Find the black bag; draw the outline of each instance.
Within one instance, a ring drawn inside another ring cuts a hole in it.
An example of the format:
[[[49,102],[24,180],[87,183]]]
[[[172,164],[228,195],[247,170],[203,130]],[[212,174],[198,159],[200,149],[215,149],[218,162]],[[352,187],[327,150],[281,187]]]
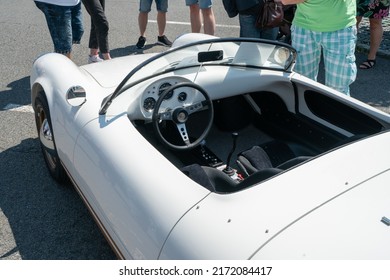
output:
[[[256,27],[259,28],[269,28],[278,27],[282,24],[284,16],[284,12],[283,7],[281,0],[264,0],[264,4],[258,15],[256,22]]]
[[[225,9],[225,10],[230,18],[236,17],[239,12],[238,9],[236,5],[236,0],[223,0],[223,5]]]
[[[229,17],[232,18],[236,16],[240,13],[244,13],[249,9],[254,8],[258,6],[263,3],[263,0],[223,0],[223,5]]]

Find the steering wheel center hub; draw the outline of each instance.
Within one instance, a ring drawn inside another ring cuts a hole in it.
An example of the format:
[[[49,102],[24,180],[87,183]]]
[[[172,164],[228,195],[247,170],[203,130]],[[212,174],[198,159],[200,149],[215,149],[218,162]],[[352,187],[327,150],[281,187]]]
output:
[[[185,123],[188,119],[189,114],[188,113],[185,109],[179,108],[180,109],[176,109],[173,113],[173,118],[174,122],[178,124]]]

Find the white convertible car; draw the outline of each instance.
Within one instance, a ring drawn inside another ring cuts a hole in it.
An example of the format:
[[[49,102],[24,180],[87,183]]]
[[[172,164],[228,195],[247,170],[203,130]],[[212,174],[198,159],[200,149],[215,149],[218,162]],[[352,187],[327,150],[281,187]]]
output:
[[[94,64],[79,67],[63,55],[46,53],[34,62],[31,77],[31,95],[39,137],[44,157],[51,175],[59,182],[72,182],[119,258],[132,259],[390,259],[390,116],[365,104],[293,72],[296,53],[290,46],[276,42],[234,38],[224,39],[198,34],[186,34],[175,40],[173,47],[162,53],[132,55]]]

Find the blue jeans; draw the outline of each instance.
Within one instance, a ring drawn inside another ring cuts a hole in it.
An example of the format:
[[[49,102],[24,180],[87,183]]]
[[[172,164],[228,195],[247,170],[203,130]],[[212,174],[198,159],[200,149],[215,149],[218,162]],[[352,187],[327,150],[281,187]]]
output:
[[[140,0],[140,6],[139,11],[144,13],[148,13],[151,11],[151,7],[153,0]],[[161,12],[166,13],[168,9],[168,0],[155,0],[156,4],[156,7],[157,11]]]
[[[34,1],[37,7],[44,13],[47,23],[48,27],[54,46],[54,51],[63,54],[67,54],[71,52],[72,48],[72,44],[79,44],[81,39],[84,32],[83,26],[83,22],[81,6],[81,2],[75,6],[64,6],[54,5],[36,1]]]
[[[239,14],[240,32],[240,37],[257,38],[272,40],[276,40],[278,33],[279,28],[278,27],[274,28],[270,28],[260,29],[255,26],[256,18],[257,16],[255,15]]]

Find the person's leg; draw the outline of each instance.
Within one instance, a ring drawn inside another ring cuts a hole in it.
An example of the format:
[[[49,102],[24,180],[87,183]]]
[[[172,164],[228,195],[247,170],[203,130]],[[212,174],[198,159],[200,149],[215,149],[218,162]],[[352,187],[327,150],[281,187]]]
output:
[[[370,60],[374,60],[376,59],[376,55],[379,49],[383,36],[383,32],[382,19],[378,18],[371,18],[369,19],[370,25],[370,47],[368,55],[368,59]]]
[[[356,16],[356,21],[357,19],[356,25],[357,29],[358,29],[362,19],[362,16]]]
[[[256,20],[256,16],[253,15],[239,14],[240,33],[240,37],[253,38],[260,38],[260,29],[256,28],[255,25]]]
[[[260,29],[255,26],[256,20],[257,15],[249,15],[239,14],[240,32],[240,37],[256,38],[260,38],[272,40],[276,40],[278,32],[278,28],[264,29]]]
[[[292,35],[292,45],[297,51],[297,56],[296,63],[294,67],[294,71],[303,75],[311,79],[316,81],[318,76],[320,59],[321,59],[321,47],[320,42],[319,33],[308,30],[292,25],[291,29]]]
[[[278,35],[279,29],[279,27],[274,27],[276,28],[266,28],[261,30],[260,34],[260,38],[265,39],[272,40],[276,40]]]
[[[152,0],[140,0],[139,12],[138,21],[139,26],[140,36],[145,37],[146,27],[147,29],[148,18],[148,14],[151,10]]]
[[[102,54],[104,59],[110,59],[108,36],[109,26],[108,21],[105,15],[105,0],[83,0],[84,5],[91,17],[91,32],[89,44],[91,55],[98,55],[99,48]]]
[[[383,32],[382,19],[378,18],[371,18],[369,19],[370,23],[369,25],[370,27],[370,46],[369,51],[367,57],[367,59],[359,65],[360,70],[361,69],[369,69],[375,66],[376,62],[376,55],[379,49],[383,36]]]
[[[166,14],[168,10],[168,0],[156,0],[157,10],[157,17],[158,31],[157,44],[159,44],[165,46],[171,46],[172,42],[165,36],[166,18]]]
[[[71,58],[72,43],[73,41],[72,35],[71,14],[71,8],[67,7],[49,4],[41,2],[35,2],[36,6],[44,13],[49,31],[53,42],[55,52],[63,54],[69,58]]]
[[[215,18],[212,7],[212,0],[199,0],[199,7],[201,11],[203,18],[203,22],[204,32],[205,34],[214,35],[215,33],[216,24],[215,22]]]
[[[71,8],[72,18],[71,16],[72,34],[72,38],[73,44],[80,44],[81,39],[84,33],[83,20],[83,18],[81,6],[81,1],[79,4]]]
[[[164,35],[166,26],[166,14],[168,10],[168,0],[154,0],[156,1],[157,15],[158,34],[160,37]]]
[[[322,42],[324,58],[325,72],[325,85],[326,85],[343,93],[349,95],[349,87],[356,79],[357,70],[355,60],[355,50],[357,35],[357,31],[356,24],[352,26],[335,32],[324,32],[322,38]]]
[[[139,12],[138,20],[140,35],[141,36],[145,37],[146,28],[147,28],[148,17],[148,13],[146,12]]]
[[[139,12],[138,19],[138,23],[140,34],[138,41],[136,44],[137,49],[143,49],[146,43],[146,39],[145,35],[148,21],[148,15],[151,10],[152,0],[140,0]]]
[[[84,6],[86,10],[90,16],[90,27],[91,25],[90,32],[88,47],[90,48],[90,55],[97,56],[98,54],[98,47],[99,49],[96,31],[94,22],[92,14],[93,14],[94,6],[94,1],[92,0],[82,0]]]
[[[166,23],[166,13],[164,12],[158,11],[157,14],[158,33],[158,36],[163,36],[165,31]]]
[[[71,16],[72,36],[72,43],[75,44],[80,44],[81,39],[84,33],[83,20],[81,5],[81,1],[79,4],[71,8]],[[70,54],[68,57],[71,58]]]
[[[90,51],[90,55],[97,56],[98,56],[99,50],[97,35],[95,25],[93,20],[91,16],[90,26],[91,25],[90,31],[89,42],[88,47],[89,45]]]
[[[60,7],[65,11],[59,15],[56,22],[57,28],[56,26],[58,42],[57,43],[56,52],[63,54],[69,58],[70,59],[72,59],[72,47],[73,41],[72,28],[72,24],[71,20],[72,20],[71,8],[67,7]]]
[[[214,35],[215,33],[215,28],[216,26],[214,14],[212,9],[211,7],[209,8],[201,9],[202,14],[203,16],[204,28],[204,32],[205,34]]]
[[[139,49],[145,48],[144,47],[146,43],[146,39],[145,34],[147,25],[148,17],[148,12],[141,12],[140,10],[138,18],[138,23],[139,27],[140,35],[136,44],[136,47]]]
[[[190,15],[191,31],[194,33],[200,33],[202,25],[201,16],[199,6],[198,4],[194,4],[190,5]]]

